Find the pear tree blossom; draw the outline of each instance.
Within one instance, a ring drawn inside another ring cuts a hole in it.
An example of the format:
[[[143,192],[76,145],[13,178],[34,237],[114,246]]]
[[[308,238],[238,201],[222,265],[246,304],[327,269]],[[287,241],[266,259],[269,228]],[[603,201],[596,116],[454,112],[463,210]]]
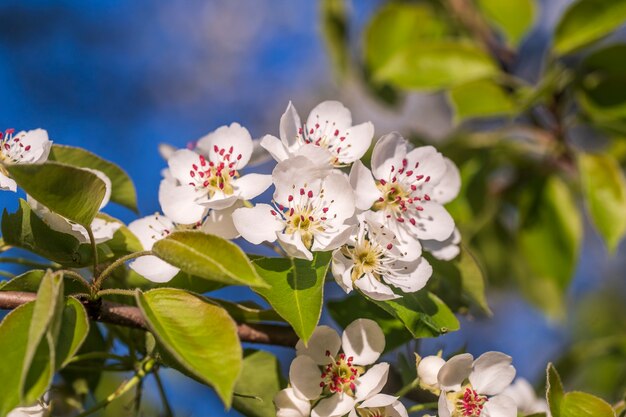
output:
[[[338,284],[348,293],[356,287],[369,297],[378,300],[387,300],[401,297],[393,292],[392,286],[406,293],[415,292],[423,288],[432,274],[432,267],[421,255],[421,250],[418,240],[413,240],[404,245],[399,242],[395,234],[384,225],[379,223],[373,212],[365,212],[359,216],[359,225],[357,230],[341,248],[335,250],[332,260],[332,272]]]
[[[455,180],[447,178],[446,173],[453,177],[454,173],[448,166],[445,158],[432,146],[424,146],[410,150],[407,141],[395,132],[382,137],[376,144],[372,154],[372,170],[367,169],[360,161],[355,162],[350,173],[350,181],[355,191],[357,208],[361,210],[375,210],[389,229],[393,231],[402,242],[408,242],[414,239],[444,241],[454,233],[454,221],[442,204],[458,192],[458,185]]]
[[[53,142],[49,140],[47,131],[40,129],[36,129],[28,131],[21,131],[14,135],[14,129],[8,129],[4,132],[0,132],[0,190],[16,191],[17,185],[15,181],[9,177],[9,173],[1,166],[4,164],[27,164],[40,163],[46,161],[48,157]]]
[[[328,167],[320,167],[305,156],[297,156],[278,163],[272,174],[275,187],[273,205],[259,204],[251,208],[244,207],[234,210],[233,217],[235,226],[243,238],[254,244],[278,241],[289,255],[297,258],[312,259],[312,252],[334,250],[345,243],[355,227],[351,222],[355,209],[353,192],[347,179],[343,174],[334,171]]]
[[[325,326],[318,326],[306,345],[300,340],[296,346],[296,356],[291,365],[289,372],[290,388],[279,393],[275,400],[278,416],[294,416],[307,415],[308,409],[302,400],[310,401],[312,405],[310,416],[315,417],[340,417],[354,411],[355,406],[360,402],[362,407],[370,407],[363,401],[372,400],[371,407],[387,407],[396,401],[377,403],[375,399],[386,383],[390,366],[386,363],[375,364],[385,347],[385,340],[382,330],[374,321],[367,319],[358,319],[347,326],[341,337],[332,328]]]
[[[511,365],[512,357],[499,352],[486,352],[474,361],[472,354],[466,353],[457,355],[449,359],[439,370],[437,379],[441,392],[438,409],[439,417],[517,417],[516,401],[502,392],[512,383],[516,373],[515,368]]]
[[[445,364],[446,362],[441,356],[432,355],[419,359],[417,366],[417,374],[420,386],[423,389],[431,391],[438,395],[440,391],[438,380],[438,373]]]
[[[238,200],[250,200],[265,191],[271,184],[271,176],[253,173],[241,176],[240,170],[246,166],[253,152],[253,142],[248,130],[236,123],[227,126],[223,126],[197,141],[197,152],[187,149],[178,150],[168,157],[169,174],[161,183],[159,194],[159,201],[165,215],[180,224],[193,224],[202,220],[208,209],[224,209],[230,207]]]
[[[408,417],[408,413],[404,405],[399,401],[397,397],[385,394],[377,394],[357,405],[348,415],[348,417]]]
[[[313,108],[304,125],[291,101],[280,121],[280,139],[268,134],[261,141],[261,145],[279,162],[300,154],[302,148],[314,146],[326,150],[326,162],[338,167],[348,165],[360,159],[368,149],[373,138],[374,130],[372,123],[368,122],[353,126],[351,112],[341,103],[337,101],[324,101]]]

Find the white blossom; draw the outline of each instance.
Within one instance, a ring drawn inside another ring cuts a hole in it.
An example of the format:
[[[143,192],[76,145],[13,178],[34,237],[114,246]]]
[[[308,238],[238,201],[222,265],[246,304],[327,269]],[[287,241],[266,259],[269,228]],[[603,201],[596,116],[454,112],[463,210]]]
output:
[[[511,357],[499,352],[487,352],[474,361],[472,355],[467,353],[455,356],[448,360],[441,368],[438,374],[438,382],[442,391],[440,396],[438,405],[439,417],[517,417],[517,408],[514,400],[502,393],[511,383],[515,375],[515,369],[511,364]]]
[[[366,319],[358,319],[346,327],[341,338],[336,331],[326,326],[318,326],[306,345],[300,340],[296,346],[296,357],[290,367],[289,376],[293,397],[314,402],[311,412],[311,417],[341,417],[351,412],[361,402],[360,406],[367,407],[365,401],[375,399],[387,381],[389,367],[387,363],[374,364],[384,350],[385,340],[381,329],[374,321]],[[283,400],[288,394],[284,393],[275,401],[278,408],[277,415],[295,417],[308,414],[297,414],[293,409],[305,410],[307,408],[290,404],[288,408]],[[292,403],[298,403],[292,399]]]
[[[415,240],[403,245],[398,240],[394,233],[378,221],[371,212],[365,212],[359,216],[359,225],[357,230],[348,240],[346,244],[334,252],[332,260],[332,273],[338,283],[348,294],[355,286],[368,296],[377,300],[387,300],[401,297],[395,294],[391,287],[397,288],[403,292],[410,293],[415,292],[423,288],[432,274],[432,267],[421,255],[420,243]]]
[[[254,244],[278,241],[290,256],[312,260],[312,251],[326,251],[333,250],[344,244],[352,232],[354,227],[349,221],[353,216],[355,209],[353,192],[346,177],[342,174],[316,164],[304,156],[297,156],[278,163],[272,174],[275,186],[273,205],[259,204],[252,208],[241,208],[234,211],[233,216],[235,226],[243,238]]]
[[[454,230],[454,221],[442,204],[458,192],[458,187],[454,180],[447,177],[446,172],[450,173],[449,164],[441,154],[432,146],[424,146],[409,150],[409,143],[397,133],[391,133],[381,138],[375,145],[372,156],[372,170],[367,169],[360,161],[355,162],[350,173],[350,181],[356,193],[356,207],[361,210],[373,209],[402,242],[409,242],[416,239],[444,241],[450,237]]]
[[[9,173],[3,168],[2,164],[26,164],[41,163],[48,159],[52,143],[48,138],[47,132],[42,129],[29,130],[28,132],[22,131],[14,135],[14,129],[7,129],[4,133],[0,132],[0,190],[5,190],[16,191],[17,187],[16,182],[9,177]]]
[[[334,166],[343,166],[351,164],[362,157],[370,146],[374,132],[373,124],[369,122],[353,126],[351,113],[343,104],[337,101],[324,101],[315,107],[310,113],[306,123],[302,124],[299,116],[294,106],[290,102],[280,121],[280,139],[267,134],[261,141],[261,145],[279,162],[294,156],[301,155],[302,148],[317,147],[327,150],[325,163],[329,163]]]
[[[236,123],[229,126],[223,126],[197,141],[197,152],[187,149],[177,150],[168,159],[169,172],[161,183],[159,194],[159,200],[164,214],[179,224],[193,224],[202,220],[208,209],[226,209],[239,200],[249,200],[264,192],[271,184],[271,176],[259,174],[240,175],[240,170],[246,166],[252,155],[253,144],[249,131]]]
[[[45,404],[39,404],[39,403],[32,406],[22,407],[18,407],[9,412],[6,417],[45,417],[49,415],[48,410],[48,406]]]
[[[550,415],[548,404],[544,398],[539,398],[531,384],[526,379],[519,377],[513,383],[504,390],[503,394],[508,396],[514,401],[518,408],[518,411],[523,414],[529,414],[545,412]]]
[[[421,243],[424,250],[432,254],[437,259],[445,261],[449,261],[455,258],[460,252],[461,236],[459,230],[455,228],[451,236],[443,241],[433,240],[422,240]]]

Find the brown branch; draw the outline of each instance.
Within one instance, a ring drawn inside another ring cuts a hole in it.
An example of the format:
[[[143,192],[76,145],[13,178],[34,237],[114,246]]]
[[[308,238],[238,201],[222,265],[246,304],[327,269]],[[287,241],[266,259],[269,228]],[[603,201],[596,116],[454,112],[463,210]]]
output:
[[[87,300],[80,300],[92,320],[111,324],[147,330],[146,321],[137,307],[114,303],[99,299],[95,301]],[[241,323],[237,325],[239,338],[243,342],[266,344],[294,347],[299,339],[290,327],[284,326],[264,324],[249,324]],[[36,299],[36,293],[11,291],[0,291],[0,309],[11,310]]]
[[[512,63],[516,57],[516,52],[499,42],[493,31],[485,21],[483,17],[475,7],[472,0],[448,0],[445,3],[453,14],[469,32],[481,42],[499,62],[502,68],[508,72]]]

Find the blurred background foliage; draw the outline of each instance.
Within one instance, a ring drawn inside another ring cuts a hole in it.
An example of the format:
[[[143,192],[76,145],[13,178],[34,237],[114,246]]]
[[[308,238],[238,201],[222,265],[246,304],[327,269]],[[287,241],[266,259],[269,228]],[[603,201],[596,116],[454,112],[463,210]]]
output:
[[[2,2],[0,11],[0,86],[4,96],[0,104],[1,125],[21,129],[45,127],[56,142],[84,147],[126,168],[137,185],[141,214],[158,211],[157,189],[163,164],[156,147],[162,141],[180,147],[222,124],[238,120],[256,136],[277,132],[279,116],[291,99],[304,114],[319,101],[336,97],[352,109],[356,121],[373,120],[377,137],[395,129],[417,144],[433,143],[459,166],[464,181],[460,197],[449,206],[463,237],[464,253],[459,263],[473,255],[485,274],[492,316],[468,307],[468,300],[455,300],[444,285],[433,289],[451,306],[464,309],[460,331],[421,342],[418,351],[425,355],[443,348],[448,355],[463,347],[474,354],[497,349],[513,355],[518,373],[541,386],[546,362],[555,361],[568,390],[582,389],[614,402],[623,397],[626,389],[626,265],[622,238],[626,230],[626,141],[626,0],[392,0],[236,0],[151,2],[30,0]],[[176,410],[193,415],[220,415],[222,407],[211,391],[171,371],[164,382]],[[112,374],[106,373],[97,390],[104,395],[117,383]],[[219,296],[235,300],[250,297],[237,288],[220,290]],[[410,363],[411,345],[392,354],[402,363]],[[14,212],[17,204],[3,192],[0,206]],[[347,321],[331,304],[332,317],[325,315],[322,322]],[[128,212],[112,207],[110,214],[127,221],[133,218]],[[293,352],[275,348],[285,367]],[[393,334],[396,346],[406,340],[405,330]],[[106,415],[121,415],[125,402],[120,400],[122,409],[107,408]],[[330,283],[328,293],[339,299],[343,294]],[[143,391],[156,398],[156,386],[147,386]],[[265,163],[260,170],[270,172],[273,165]],[[442,266],[437,273],[453,275]]]

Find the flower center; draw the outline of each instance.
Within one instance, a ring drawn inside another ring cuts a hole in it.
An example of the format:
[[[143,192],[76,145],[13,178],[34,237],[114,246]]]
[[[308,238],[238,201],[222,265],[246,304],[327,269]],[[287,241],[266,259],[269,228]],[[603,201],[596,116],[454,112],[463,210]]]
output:
[[[392,165],[390,170],[390,174],[388,180],[382,179],[378,180],[376,185],[382,195],[373,205],[374,210],[381,210],[387,212],[387,218],[395,218],[398,222],[403,223],[408,220],[414,227],[417,223],[418,212],[424,211],[421,205],[422,201],[430,201],[430,197],[427,193],[423,193],[421,188],[423,184],[430,181],[430,176],[425,176],[422,174],[417,174],[414,170],[418,168],[419,162],[415,163],[414,169],[409,169],[407,159],[402,159],[402,167],[398,168]]]
[[[231,195],[235,192],[231,181],[238,178],[239,174],[237,170],[238,161],[242,158],[241,154],[234,155],[234,149],[232,146],[228,149],[219,147],[215,145],[208,161],[203,155],[199,155],[199,164],[192,164],[190,175],[192,180],[189,184],[193,186],[198,190],[205,190],[211,199],[216,193],[220,192],[226,195]]]
[[[340,132],[335,126],[334,122],[325,121],[321,125],[319,122],[312,126],[305,125],[299,129],[297,140],[302,144],[311,144],[328,150],[332,154],[331,161],[332,165],[340,166],[339,158],[344,155],[351,146],[351,144],[344,144],[347,135]]]
[[[30,145],[24,145],[21,141],[24,135],[13,137],[14,129],[8,129],[4,132],[0,132],[0,162],[7,163],[18,163],[25,157],[24,153],[30,151],[31,147]],[[5,175],[8,174],[4,168],[0,167],[0,171]]]
[[[360,417],[387,417],[388,415],[386,412],[384,408],[364,408],[366,409],[357,408],[357,412]]]
[[[354,247],[350,247],[346,245],[341,248],[342,252],[346,257],[351,258],[354,264],[351,277],[353,282],[359,279],[365,274],[370,274],[380,281],[382,276],[385,275],[388,270],[386,251],[382,246],[364,237],[359,237]],[[388,244],[386,249],[391,250],[393,244]]]
[[[456,417],[480,417],[485,404],[489,399],[485,396],[479,394],[469,386],[462,391],[456,394],[455,407],[455,412],[453,415]]]
[[[352,364],[353,357],[346,358],[345,354],[341,353],[337,358],[332,357],[329,351],[326,351],[326,355],[329,359],[329,363],[323,369],[321,373],[321,379],[320,386],[326,389],[331,393],[339,393],[343,392],[353,396],[356,389],[355,382],[363,372],[363,369]]]
[[[312,190],[300,187],[299,192],[289,195],[287,201],[287,206],[280,204],[274,204],[278,211],[272,210],[271,214],[277,217],[280,213],[285,224],[285,232],[291,234],[299,232],[306,247],[310,250],[315,235],[325,231],[327,227],[326,222],[328,219],[327,215],[330,205],[334,201],[327,202],[324,198],[324,190],[322,189],[317,196]]]

